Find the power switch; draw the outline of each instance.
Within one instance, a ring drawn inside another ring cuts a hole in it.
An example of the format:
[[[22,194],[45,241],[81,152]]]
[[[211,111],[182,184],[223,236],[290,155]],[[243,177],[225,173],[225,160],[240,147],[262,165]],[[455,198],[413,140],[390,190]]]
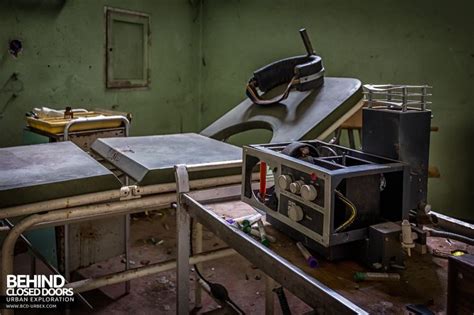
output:
[[[292,220],[297,222],[302,220],[304,216],[304,213],[301,207],[297,205],[291,205],[288,210],[288,217]]]
[[[318,194],[316,188],[312,185],[303,185],[300,190],[302,198],[307,201],[311,201],[315,200]]]
[[[280,175],[278,178],[278,185],[281,190],[288,190],[292,181],[292,179],[290,175]]]
[[[290,191],[294,194],[299,194],[300,192],[301,186],[304,185],[304,182],[300,180],[299,180],[290,184]]]

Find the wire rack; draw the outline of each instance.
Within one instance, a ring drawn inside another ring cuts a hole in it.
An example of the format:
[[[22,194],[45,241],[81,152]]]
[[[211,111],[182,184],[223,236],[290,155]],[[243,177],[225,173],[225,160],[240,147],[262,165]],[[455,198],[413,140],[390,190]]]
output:
[[[369,108],[381,108],[406,111],[409,110],[418,110],[422,111],[429,110],[431,103],[428,99],[432,94],[428,92],[433,88],[427,85],[396,85],[392,84],[376,85],[367,84],[363,86],[364,92],[364,100]]]

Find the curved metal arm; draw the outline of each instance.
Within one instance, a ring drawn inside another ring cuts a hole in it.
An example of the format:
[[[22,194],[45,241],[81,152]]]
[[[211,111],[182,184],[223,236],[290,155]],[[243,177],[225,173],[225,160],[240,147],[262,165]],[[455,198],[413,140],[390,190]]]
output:
[[[125,129],[125,136],[128,137],[129,133],[130,124],[129,120],[125,117],[116,115],[117,116],[100,116],[96,117],[80,118],[74,119],[69,122],[64,128],[64,133],[63,135],[64,141],[68,141],[69,135],[69,130],[73,125],[85,123],[90,122],[100,122],[114,120],[120,120],[124,123]]]

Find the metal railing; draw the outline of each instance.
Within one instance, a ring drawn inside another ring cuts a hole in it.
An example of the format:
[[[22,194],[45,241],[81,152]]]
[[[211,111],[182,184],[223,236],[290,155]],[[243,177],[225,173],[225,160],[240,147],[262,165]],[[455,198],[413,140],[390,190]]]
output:
[[[375,85],[367,84],[363,86],[364,92],[364,100],[369,108],[381,108],[406,111],[409,110],[419,110],[423,111],[428,110],[431,103],[428,99],[432,94],[428,92],[432,87],[428,85],[397,85],[391,84]]]

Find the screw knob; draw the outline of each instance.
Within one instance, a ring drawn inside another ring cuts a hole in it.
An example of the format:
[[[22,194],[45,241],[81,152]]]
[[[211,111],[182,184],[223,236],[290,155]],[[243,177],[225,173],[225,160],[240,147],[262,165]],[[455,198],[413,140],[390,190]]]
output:
[[[307,201],[311,201],[315,200],[317,196],[317,192],[316,188],[312,185],[303,185],[300,190],[302,198]]]
[[[278,178],[278,185],[280,189],[284,190],[288,190],[292,181],[292,180],[291,176],[287,175],[280,175]]]
[[[299,194],[300,192],[301,187],[304,183],[303,181],[299,180],[290,184],[290,191],[294,194]]]
[[[289,207],[288,212],[288,217],[292,220],[297,222],[302,220],[304,216],[304,213],[301,207],[296,205],[293,205]]]

